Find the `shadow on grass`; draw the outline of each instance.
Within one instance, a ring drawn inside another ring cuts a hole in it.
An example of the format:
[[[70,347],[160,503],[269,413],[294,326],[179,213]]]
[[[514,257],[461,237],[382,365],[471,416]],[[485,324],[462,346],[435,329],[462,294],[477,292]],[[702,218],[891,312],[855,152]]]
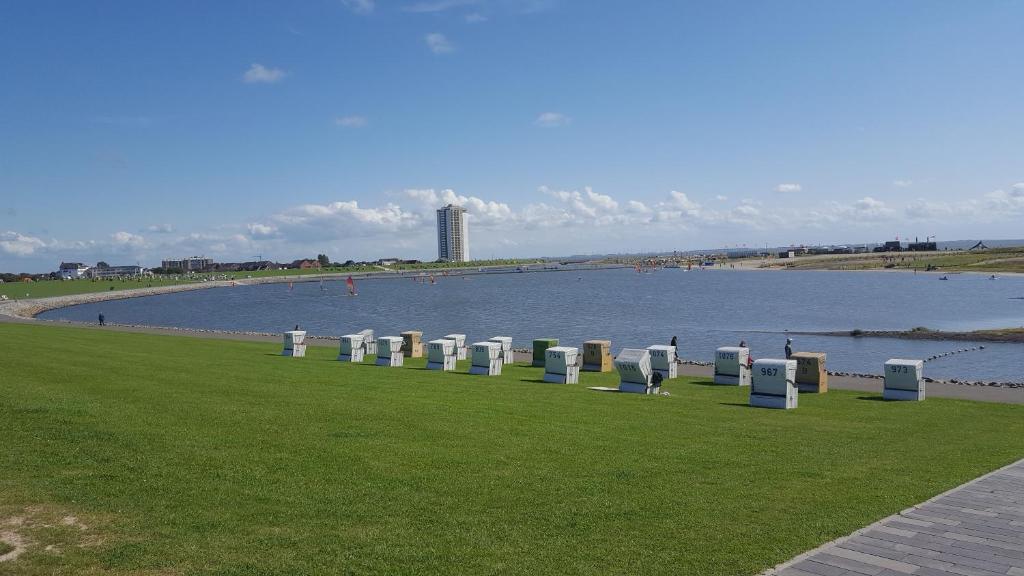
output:
[[[467,376],[479,378],[489,378],[489,376],[481,374],[473,374],[467,371],[448,371],[447,374],[451,374],[463,376]]]
[[[856,399],[860,400],[871,401],[876,401],[885,402],[886,400],[881,396],[860,396]]]
[[[542,379],[536,379],[538,378],[531,379],[527,379],[523,378],[525,379],[520,379],[521,382],[534,383],[546,384],[550,384],[550,383]]]
[[[748,403],[738,403],[728,402],[724,402],[719,404],[725,406],[730,406],[746,408],[757,408],[756,406],[752,406]]]
[[[727,388],[728,387],[734,387],[739,388],[739,386],[735,386],[716,384],[711,380],[703,380],[699,381],[695,381],[691,383],[702,386],[717,387]]]

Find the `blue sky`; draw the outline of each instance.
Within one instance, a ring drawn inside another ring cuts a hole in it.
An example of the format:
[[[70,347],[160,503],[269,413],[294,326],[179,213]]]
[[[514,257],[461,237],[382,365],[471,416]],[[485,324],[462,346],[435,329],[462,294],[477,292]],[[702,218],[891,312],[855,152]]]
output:
[[[0,6],[0,270],[51,271],[62,259],[155,265],[163,258],[202,254],[224,261],[250,260],[257,254],[283,261],[325,252],[335,260],[396,257],[436,258],[433,208],[451,200],[467,205],[471,220],[471,254],[478,258],[795,243],[851,243],[935,234],[941,239],[1020,237],[1024,212],[1024,44],[1020,37],[1024,1],[739,2],[512,0],[312,0],[301,2],[11,1]]]

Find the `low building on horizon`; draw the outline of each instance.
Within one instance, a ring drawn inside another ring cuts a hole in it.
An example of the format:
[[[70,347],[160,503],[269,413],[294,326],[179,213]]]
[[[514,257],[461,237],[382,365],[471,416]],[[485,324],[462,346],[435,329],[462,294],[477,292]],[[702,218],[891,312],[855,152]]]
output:
[[[84,278],[90,269],[90,267],[82,263],[76,262],[61,262],[61,263],[57,272],[61,279],[68,280]]]
[[[294,269],[317,269],[321,268],[320,262],[316,259],[300,259],[292,262],[288,267]]]
[[[204,256],[193,256],[188,258],[176,259],[168,259],[162,260],[161,268],[165,270],[179,270],[184,273],[193,272],[202,272],[207,271],[213,267],[214,263],[213,259],[207,258]]]
[[[89,278],[94,279],[134,278],[140,277],[153,274],[139,265],[124,265],[122,266],[97,266],[89,268],[87,274]]]

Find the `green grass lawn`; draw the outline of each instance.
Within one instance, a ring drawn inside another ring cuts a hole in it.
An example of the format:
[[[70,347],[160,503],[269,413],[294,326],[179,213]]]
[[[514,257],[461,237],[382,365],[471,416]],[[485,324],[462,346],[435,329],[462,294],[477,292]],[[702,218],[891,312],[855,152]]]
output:
[[[102,292],[142,288],[174,285],[192,282],[157,278],[138,280],[102,280],[98,281],[86,280],[49,280],[30,282],[14,282],[0,283],[0,293],[11,299],[17,299],[38,298],[97,292]]]
[[[403,370],[337,363],[334,349],[312,347],[304,360],[280,357],[278,345],[124,333],[48,326],[0,325],[0,531],[15,530],[29,546],[17,560],[0,565],[3,574],[607,574],[748,575],[1024,456],[1024,407],[938,399],[917,403],[883,403],[870,395],[838,391],[802,397],[797,411],[747,408],[747,391],[682,378],[667,385],[671,398],[591,392],[586,385],[617,385],[615,375],[583,373],[581,385],[540,384],[541,369],[514,366],[497,378],[422,371],[423,360],[410,360]]]
[[[107,280],[95,281],[82,279],[69,281],[59,280],[46,280],[30,282],[12,282],[0,283],[0,294],[12,299],[38,298],[97,292],[101,292],[199,282],[204,279],[221,280],[225,278],[239,280],[254,278],[294,276],[298,279],[311,276],[374,273],[390,270],[408,272],[421,270],[427,272],[437,269],[458,268],[475,269],[479,267],[509,266],[524,263],[536,263],[536,261],[514,260],[483,260],[457,263],[427,263],[400,265],[394,265],[389,268],[374,266],[331,267],[320,269],[296,269],[245,271],[198,274],[191,278],[182,277],[179,281],[171,277],[158,276],[139,280]]]
[[[936,267],[938,272],[977,272],[984,273],[1015,272],[1019,273],[1024,272],[1024,248],[1001,248],[973,251],[944,251],[928,253],[909,252],[880,254],[874,253],[832,257],[798,257],[794,259],[774,261],[774,264],[783,265],[792,269],[805,269],[860,270],[881,269],[887,264],[891,262],[896,269],[917,270],[925,270],[930,266]],[[891,256],[894,260],[885,260]]]

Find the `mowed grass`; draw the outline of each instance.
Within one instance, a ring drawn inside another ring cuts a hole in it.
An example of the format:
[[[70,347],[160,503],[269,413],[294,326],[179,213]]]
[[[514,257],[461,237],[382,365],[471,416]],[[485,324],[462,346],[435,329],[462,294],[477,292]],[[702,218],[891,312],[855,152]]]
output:
[[[494,378],[457,373],[426,372],[418,359],[401,369],[338,363],[333,348],[310,348],[307,359],[281,358],[277,344],[145,335],[48,326],[0,325],[0,529],[19,533],[28,547],[18,559],[0,565],[4,574],[652,574],[749,575],[1024,456],[1024,407],[938,399],[917,403],[880,402],[872,395],[836,391],[820,396],[802,396],[795,412],[748,408],[748,391],[682,379],[667,384],[671,398],[592,392],[585,385],[617,385],[616,375],[583,373],[581,386],[541,384],[541,369],[515,366]]]
[[[46,280],[30,282],[10,282],[0,283],[0,294],[5,295],[11,299],[17,299],[40,298],[88,293],[114,291],[175,285],[195,282],[191,280],[176,281],[171,279],[153,278],[145,278],[140,280],[66,280]]]
[[[940,272],[963,272],[999,273],[1024,272],[1024,248],[998,248],[974,251],[959,250],[955,251],[884,253],[872,253],[842,256],[803,256],[790,260],[781,260],[774,262],[791,269],[867,270],[880,269],[891,263],[895,269],[918,270],[925,271],[930,265]]]

